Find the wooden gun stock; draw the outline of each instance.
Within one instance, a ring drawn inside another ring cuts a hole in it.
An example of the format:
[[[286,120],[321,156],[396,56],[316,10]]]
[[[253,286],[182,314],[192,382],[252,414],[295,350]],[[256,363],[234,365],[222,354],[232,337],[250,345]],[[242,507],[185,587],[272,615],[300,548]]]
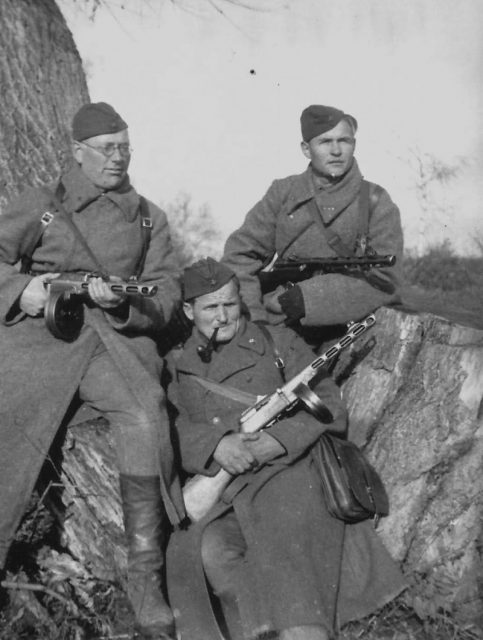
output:
[[[351,324],[347,333],[335,344],[284,385],[273,393],[264,397],[252,406],[245,410],[240,417],[240,430],[245,433],[252,433],[271,425],[286,411],[292,407],[299,401],[304,402],[311,410],[313,401],[306,401],[309,394],[315,395],[308,387],[308,383],[319,373],[320,369],[324,366],[344,349],[351,345],[359,336],[374,325],[376,321],[374,316],[370,315],[360,322]],[[206,476],[199,474],[188,480],[183,489],[184,502],[188,516],[194,523],[204,517],[218,501],[226,488],[234,477],[222,468],[215,476]]]

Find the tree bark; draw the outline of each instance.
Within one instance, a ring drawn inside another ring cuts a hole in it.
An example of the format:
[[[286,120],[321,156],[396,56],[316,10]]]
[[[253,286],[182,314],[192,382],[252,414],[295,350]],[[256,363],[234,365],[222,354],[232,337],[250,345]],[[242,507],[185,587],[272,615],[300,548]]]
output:
[[[378,531],[391,554],[400,563],[413,583],[409,598],[421,616],[433,615],[440,607],[464,622],[476,622],[483,603],[483,595],[477,589],[483,578],[481,559],[481,530],[483,482],[483,331],[462,327],[427,314],[417,316],[384,308],[376,313],[377,325],[339,358],[334,374],[341,383],[350,414],[350,438],[363,448],[385,482],[391,502],[391,514],[380,523]],[[67,514],[64,536],[68,548],[99,577],[116,576],[125,569],[125,554],[116,473],[106,425],[88,423],[70,428],[68,445],[64,447],[63,477]]]
[[[70,128],[73,115],[82,104],[89,101],[89,97],[82,64],[71,34],[54,0],[1,0],[0,5],[0,84],[2,99],[0,138],[0,209],[21,190],[30,185],[35,185],[53,180],[70,159]]]
[[[124,581],[127,562],[116,459],[108,423],[101,419],[79,423],[69,428],[63,448],[63,461],[61,475],[63,493],[61,497],[65,510],[63,517],[63,542],[72,555],[90,570],[94,576],[104,580]]]
[[[387,486],[392,510],[380,527],[382,538],[394,558],[401,562],[406,572],[414,581],[414,607],[432,616],[441,607],[463,621],[480,621],[483,608],[482,520],[483,514],[483,331],[457,325],[428,314],[410,315],[385,309],[376,313],[379,321],[372,337],[373,347],[344,385],[344,394],[350,410],[350,438],[363,447]],[[337,372],[340,376],[344,363],[340,362]]]

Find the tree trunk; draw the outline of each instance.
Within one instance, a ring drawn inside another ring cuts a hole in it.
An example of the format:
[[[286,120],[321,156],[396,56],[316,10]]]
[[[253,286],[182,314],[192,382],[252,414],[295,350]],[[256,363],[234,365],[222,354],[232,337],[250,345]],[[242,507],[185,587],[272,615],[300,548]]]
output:
[[[376,313],[378,321],[374,328],[342,355],[333,374],[341,381],[350,412],[350,438],[363,447],[385,482],[391,502],[391,514],[379,524],[380,535],[394,558],[401,563],[413,584],[410,594],[414,608],[424,617],[445,609],[464,622],[476,622],[483,603],[478,587],[483,577],[481,558],[481,528],[483,484],[482,470],[483,454],[483,332],[455,325],[430,315],[415,315],[384,309]],[[113,456],[106,425],[87,423],[70,429],[68,444],[64,448],[63,478],[67,510],[65,541],[70,550],[99,577],[118,575],[125,567],[121,514]]]
[[[93,575],[104,580],[118,580],[122,583],[126,567],[126,552],[115,455],[108,423],[101,419],[78,424],[69,428],[63,449],[63,459],[61,479],[64,490],[62,501],[65,507],[63,522],[63,542],[74,557],[91,570]]]
[[[0,189],[0,210],[10,199],[27,186],[48,182],[56,177],[71,157],[70,148],[70,128],[73,115],[82,103],[90,101],[82,64],[71,34],[54,0],[0,0],[0,84],[2,99],[0,138],[0,170],[2,178]]]

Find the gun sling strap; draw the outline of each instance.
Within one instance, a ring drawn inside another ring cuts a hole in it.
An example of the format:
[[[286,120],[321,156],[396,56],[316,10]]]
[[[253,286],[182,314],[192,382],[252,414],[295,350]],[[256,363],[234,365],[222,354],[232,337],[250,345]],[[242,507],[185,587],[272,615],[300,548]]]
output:
[[[248,393],[227,385],[219,383],[209,378],[201,376],[195,374],[191,374],[193,378],[200,385],[206,389],[221,396],[234,400],[248,406],[252,406],[257,402],[258,398],[253,394]],[[300,384],[294,391],[299,400],[320,420],[324,423],[329,423],[333,422],[333,417],[331,413],[320,400],[316,394],[306,385]],[[285,365],[277,346],[271,334],[266,326],[261,323],[257,322],[255,323],[265,338],[274,357],[274,365],[278,370],[284,384],[286,383],[285,371]]]
[[[107,276],[107,273],[91,250],[82,234],[61,202],[65,193],[65,186],[60,180],[54,194],[46,187],[41,188],[51,201],[58,213],[62,215],[77,238],[90,257],[98,273],[102,276]],[[149,247],[152,227],[152,222],[150,217],[147,203],[144,197],[140,195],[139,208],[139,217],[141,226],[142,250],[136,269],[135,276],[136,280],[141,276],[144,266],[147,252]],[[32,241],[27,249],[24,253],[21,260],[21,273],[27,273],[31,267],[33,253],[40,243],[45,230],[55,217],[54,213],[47,211],[41,215],[37,231]],[[81,211],[98,198],[97,197],[89,200],[77,211]]]
[[[251,406],[257,402],[257,395],[242,391],[234,387],[224,384],[219,383],[207,377],[200,376],[195,374],[191,374],[193,379],[203,387],[212,392],[225,397],[236,401],[247,406]],[[267,341],[274,356],[274,363],[280,374],[284,383],[286,382],[284,371],[284,362],[272,336],[266,326],[256,321],[255,323]]]
[[[319,227],[323,230],[329,244],[336,254],[341,257],[352,257],[355,253],[354,249],[345,244],[337,233],[328,225],[324,221],[322,217],[315,197],[309,201],[309,208],[314,220]],[[363,234],[368,235],[370,221],[372,210],[377,204],[380,194],[380,188],[377,186],[371,198],[370,193],[370,186],[368,181],[362,179],[360,191],[358,195],[359,217],[359,234]]]
[[[198,374],[190,374],[191,378],[195,380],[199,385],[211,392],[226,398],[240,403],[246,406],[250,406],[256,403],[257,397],[253,394],[242,391],[234,387],[224,384],[219,383],[207,377],[196,375]]]
[[[368,181],[362,179],[360,191],[358,195],[359,215],[359,237],[365,236],[368,237],[369,233],[369,227],[372,210],[376,207],[381,193],[381,189],[377,184],[372,195],[370,193],[370,185]],[[355,256],[356,252],[356,248],[349,247],[331,227],[324,222],[317,203],[315,197],[308,204],[311,215],[316,223],[322,230],[326,238],[329,245],[338,256],[344,258]],[[393,284],[380,277],[375,273],[361,271],[359,275],[365,279],[370,285],[386,293],[390,294],[394,293],[394,288]],[[373,250],[368,246],[365,250],[369,256]]]

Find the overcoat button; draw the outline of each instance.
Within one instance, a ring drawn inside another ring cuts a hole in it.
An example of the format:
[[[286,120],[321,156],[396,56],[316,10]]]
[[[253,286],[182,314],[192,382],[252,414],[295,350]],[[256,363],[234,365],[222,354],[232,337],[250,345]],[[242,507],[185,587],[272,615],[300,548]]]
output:
[[[216,416],[212,419],[213,424],[218,425],[220,422],[220,418]]]

